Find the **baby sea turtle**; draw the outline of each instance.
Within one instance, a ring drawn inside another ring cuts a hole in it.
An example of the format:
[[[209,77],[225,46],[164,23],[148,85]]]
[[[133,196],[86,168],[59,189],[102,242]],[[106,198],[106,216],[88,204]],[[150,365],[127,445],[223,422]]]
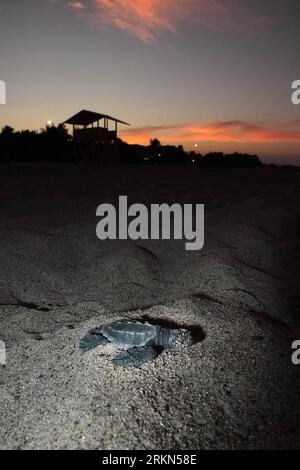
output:
[[[136,367],[155,358],[159,353],[160,348],[174,348],[192,344],[192,337],[189,331],[184,329],[172,329],[152,324],[143,319],[139,319],[133,320],[125,319],[119,321],[113,322],[90,330],[80,341],[80,349],[84,352],[100,346],[104,346],[109,343],[112,343],[122,350],[124,350],[112,359],[113,364],[124,367]]]

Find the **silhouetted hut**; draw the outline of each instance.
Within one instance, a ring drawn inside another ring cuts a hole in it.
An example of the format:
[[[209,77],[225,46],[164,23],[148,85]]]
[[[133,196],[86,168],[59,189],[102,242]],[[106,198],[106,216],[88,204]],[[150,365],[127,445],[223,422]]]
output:
[[[74,147],[76,155],[80,158],[90,160],[96,160],[112,162],[118,159],[118,139],[117,135],[118,131],[118,124],[130,125],[129,124],[111,116],[85,110],[83,110],[63,122],[73,126]],[[113,124],[113,129],[109,129],[111,121]]]

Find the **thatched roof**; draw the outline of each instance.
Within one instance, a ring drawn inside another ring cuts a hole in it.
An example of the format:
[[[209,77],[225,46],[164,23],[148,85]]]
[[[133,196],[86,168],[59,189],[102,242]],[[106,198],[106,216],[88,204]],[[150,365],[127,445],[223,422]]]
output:
[[[94,112],[86,110],[83,110],[68,119],[63,122],[66,124],[77,125],[81,125],[86,126],[105,118],[115,122],[127,125],[131,125],[127,123],[111,116]]]

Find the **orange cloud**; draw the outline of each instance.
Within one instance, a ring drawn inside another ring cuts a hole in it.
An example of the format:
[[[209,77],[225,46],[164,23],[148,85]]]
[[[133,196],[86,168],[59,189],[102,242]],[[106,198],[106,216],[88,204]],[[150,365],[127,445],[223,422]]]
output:
[[[147,43],[155,40],[164,32],[170,32],[176,34],[185,23],[194,23],[206,28],[213,30],[240,29],[255,30],[263,25],[268,24],[271,20],[264,15],[256,13],[254,8],[247,7],[239,0],[86,0],[82,2],[59,1],[66,3],[74,9],[85,10],[83,17],[93,25],[104,26],[109,25],[128,32],[132,35]]]
[[[86,8],[82,3],[77,1],[78,2],[69,2],[69,5],[72,9],[77,10],[82,10]]]
[[[218,142],[222,143],[226,142],[247,144],[252,143],[268,143],[289,142],[300,143],[300,120],[291,121],[278,125],[273,125],[266,123],[254,123],[246,121],[229,121],[187,124],[178,125],[146,127],[126,130],[121,133],[121,138],[128,143],[148,144],[150,138],[157,137],[165,144],[184,144],[196,142]]]

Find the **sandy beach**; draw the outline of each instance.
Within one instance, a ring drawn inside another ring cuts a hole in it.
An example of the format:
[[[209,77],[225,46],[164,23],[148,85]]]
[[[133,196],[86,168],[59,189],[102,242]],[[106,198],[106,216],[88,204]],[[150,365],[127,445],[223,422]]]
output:
[[[300,369],[291,362],[291,343],[300,337],[299,305],[300,205],[299,200],[300,174],[298,170],[274,168],[237,169],[149,166],[93,167],[69,164],[21,164],[1,165],[0,188],[0,340],[5,341],[7,349],[7,365],[0,368],[0,449],[294,449],[300,447]],[[201,251],[189,252],[184,249],[184,241],[99,241],[96,236],[96,207],[103,202],[115,203],[120,195],[127,195],[130,203],[205,203],[205,246]],[[136,318],[143,313],[152,321],[192,329],[196,343],[191,347],[162,352],[157,359],[136,369],[117,369],[110,361],[116,349],[111,345],[82,354],[78,347],[79,340],[91,328],[119,318]]]

